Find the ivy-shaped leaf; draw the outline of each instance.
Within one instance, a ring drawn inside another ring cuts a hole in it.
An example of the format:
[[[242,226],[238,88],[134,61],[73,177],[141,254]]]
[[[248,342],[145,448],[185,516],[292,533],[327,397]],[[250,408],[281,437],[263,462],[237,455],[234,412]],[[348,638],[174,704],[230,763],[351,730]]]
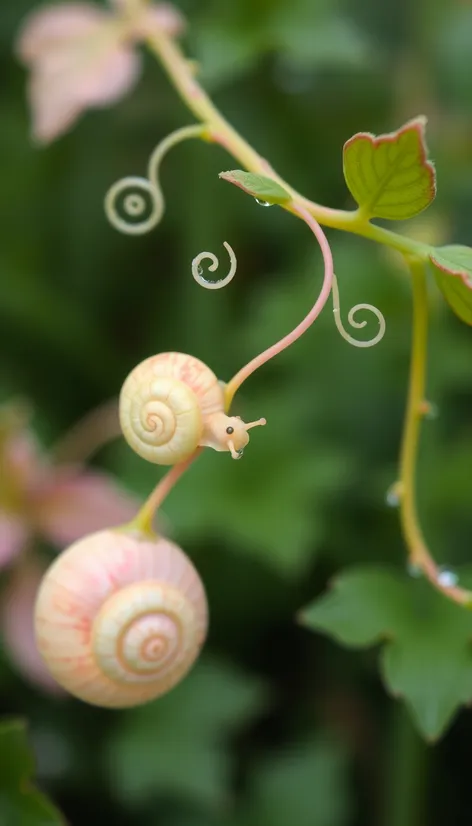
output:
[[[272,179],[268,177],[239,170],[235,170],[220,173],[219,178],[233,184],[252,196],[261,203],[265,205],[283,204],[287,203],[291,200],[291,196],[282,186]]]
[[[111,780],[119,797],[129,805],[138,805],[163,792],[175,795],[179,800],[219,807],[227,798],[231,788],[232,766],[229,738],[263,708],[266,698],[265,690],[261,683],[223,664],[203,659],[187,678],[170,693],[156,702],[123,714],[108,745],[108,763]]]
[[[343,153],[343,164],[345,180],[351,193],[361,209],[367,216],[396,220],[404,220],[419,214],[432,202],[436,193],[436,180],[434,167],[428,156],[424,133],[426,122],[425,117],[418,117],[394,132],[378,136],[368,133],[357,133],[345,143]]]
[[[34,773],[34,759],[27,739],[25,722],[21,720],[10,720],[0,723],[0,823],[10,826],[64,826],[65,820],[59,812],[47,798],[33,786],[31,779]]]
[[[451,308],[459,318],[467,324],[472,325],[472,249],[468,247],[459,245],[451,245],[437,248],[430,256],[436,282],[438,286]]]
[[[326,632],[346,646],[362,648],[383,642],[380,659],[383,678],[393,695],[403,697],[420,732],[428,739],[436,739],[443,733],[461,704],[470,702],[472,698],[472,613],[446,599],[424,582],[408,577],[388,568],[366,566],[345,571],[335,580],[331,591],[316,600],[301,613],[301,622],[313,630]]]

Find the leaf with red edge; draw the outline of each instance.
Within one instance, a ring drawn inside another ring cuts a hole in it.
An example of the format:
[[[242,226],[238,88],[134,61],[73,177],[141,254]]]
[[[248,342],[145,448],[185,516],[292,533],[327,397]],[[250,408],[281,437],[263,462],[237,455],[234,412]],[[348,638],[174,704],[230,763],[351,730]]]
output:
[[[344,176],[349,189],[362,211],[371,218],[375,217],[396,220],[403,220],[413,217],[428,207],[436,195],[436,178],[433,163],[429,160],[425,139],[426,117],[420,116],[392,133],[376,136],[370,133],[358,133],[348,140],[344,146],[343,155]]]
[[[250,173],[240,170],[232,170],[218,174],[220,178],[238,187],[248,194],[252,195],[257,200],[267,205],[288,203],[291,199],[291,195],[281,185],[271,178],[262,175]]]
[[[437,248],[430,256],[437,285],[451,308],[459,318],[467,324],[472,325],[472,249],[468,247],[459,245],[451,245]]]

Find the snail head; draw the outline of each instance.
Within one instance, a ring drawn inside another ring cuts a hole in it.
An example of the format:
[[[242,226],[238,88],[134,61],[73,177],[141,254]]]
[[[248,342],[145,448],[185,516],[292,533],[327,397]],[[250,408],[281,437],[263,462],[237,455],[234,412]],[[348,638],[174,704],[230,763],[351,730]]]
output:
[[[249,440],[248,430],[254,427],[266,424],[266,420],[262,418],[254,422],[246,423],[239,417],[233,416],[228,416],[223,413],[216,413],[209,417],[206,428],[207,432],[201,443],[212,447],[218,451],[229,451],[233,459],[237,459],[241,458],[242,453]]]

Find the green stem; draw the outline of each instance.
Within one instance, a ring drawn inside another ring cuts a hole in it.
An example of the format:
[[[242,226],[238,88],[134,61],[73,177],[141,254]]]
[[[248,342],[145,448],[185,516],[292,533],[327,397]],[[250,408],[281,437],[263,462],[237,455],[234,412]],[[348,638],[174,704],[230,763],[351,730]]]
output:
[[[300,195],[275,172],[270,165],[234,128],[221,114],[196,79],[194,65],[188,60],[174,41],[163,32],[156,32],[148,41],[149,47],[156,55],[183,101],[204,127],[203,137],[221,145],[250,172],[270,176],[289,192],[292,199],[284,208],[300,217],[311,215],[319,224],[351,232],[393,248],[404,254],[410,265],[413,284],[413,336],[409,390],[401,454],[399,488],[401,492],[401,522],[412,565],[418,565],[433,586],[458,603],[472,608],[472,593],[462,588],[442,584],[439,570],[430,553],[422,534],[417,516],[415,492],[415,473],[417,461],[421,419],[424,414],[424,397],[427,344],[427,294],[424,267],[430,249],[427,245],[372,224],[361,209],[349,212],[324,207]]]
[[[149,46],[161,63],[173,85],[188,108],[208,128],[208,138],[224,147],[230,154],[250,172],[269,176],[282,185],[292,196],[293,205],[309,212],[322,225],[350,232],[391,247],[402,253],[425,257],[430,249],[427,245],[370,223],[360,210],[349,211],[327,208],[304,197],[279,176],[271,166],[236,130],[220,113],[194,76],[194,67],[171,38],[163,33],[155,33],[148,41]],[[289,204],[283,207],[297,215],[297,211]]]
[[[441,581],[440,570],[432,557],[423,535],[418,519],[416,499],[416,469],[418,457],[421,422],[427,408],[425,402],[428,320],[428,301],[427,286],[424,262],[416,259],[408,259],[412,280],[413,306],[413,325],[409,385],[401,450],[398,489],[400,500],[400,513],[403,532],[408,549],[411,564],[421,569],[433,586],[454,601],[467,607],[472,607],[472,592],[458,586],[443,585]]]
[[[392,711],[391,734],[388,746],[388,757],[387,766],[384,826],[422,826],[426,821],[426,799],[428,768],[428,748],[415,729],[407,711],[403,704],[394,701]]]

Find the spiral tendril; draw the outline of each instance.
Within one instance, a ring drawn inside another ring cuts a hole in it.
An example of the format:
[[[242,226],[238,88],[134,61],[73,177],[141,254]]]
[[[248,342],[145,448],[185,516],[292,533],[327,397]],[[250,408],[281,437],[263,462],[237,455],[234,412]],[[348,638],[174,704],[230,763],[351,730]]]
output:
[[[355,319],[356,313],[361,310],[366,310],[373,313],[379,321],[379,330],[376,336],[371,339],[365,341],[356,339],[349,334],[344,327],[340,315],[340,301],[338,283],[335,275],[333,275],[333,281],[332,290],[334,310],[334,316],[336,327],[343,338],[355,347],[366,348],[374,346],[381,341],[384,336],[386,329],[386,324],[384,316],[379,309],[372,305],[364,303],[357,304],[349,310],[348,317],[348,321],[351,326],[357,329],[361,329],[365,327],[367,323],[365,320],[360,322]]]
[[[234,251],[230,245],[225,241],[223,245],[226,249],[229,255],[230,261],[230,270],[227,276],[221,279],[214,281],[209,280],[203,277],[201,263],[204,260],[208,259],[212,262],[208,267],[209,272],[213,272],[217,270],[219,266],[219,260],[214,253],[206,251],[200,253],[192,260],[192,274],[196,282],[201,286],[207,289],[221,289],[231,282],[236,272],[237,266],[237,260]]]
[[[206,126],[202,125],[194,125],[175,130],[157,145],[149,159],[147,177],[135,176],[128,176],[121,179],[111,186],[106,195],[104,205],[107,218],[115,228],[125,234],[134,235],[139,235],[147,233],[159,224],[165,209],[165,202],[159,179],[159,171],[162,160],[170,149],[177,144],[189,138],[200,137],[205,133]],[[141,218],[143,220],[129,220]],[[124,195],[123,201],[119,199]],[[123,215],[119,210],[120,205]]]

